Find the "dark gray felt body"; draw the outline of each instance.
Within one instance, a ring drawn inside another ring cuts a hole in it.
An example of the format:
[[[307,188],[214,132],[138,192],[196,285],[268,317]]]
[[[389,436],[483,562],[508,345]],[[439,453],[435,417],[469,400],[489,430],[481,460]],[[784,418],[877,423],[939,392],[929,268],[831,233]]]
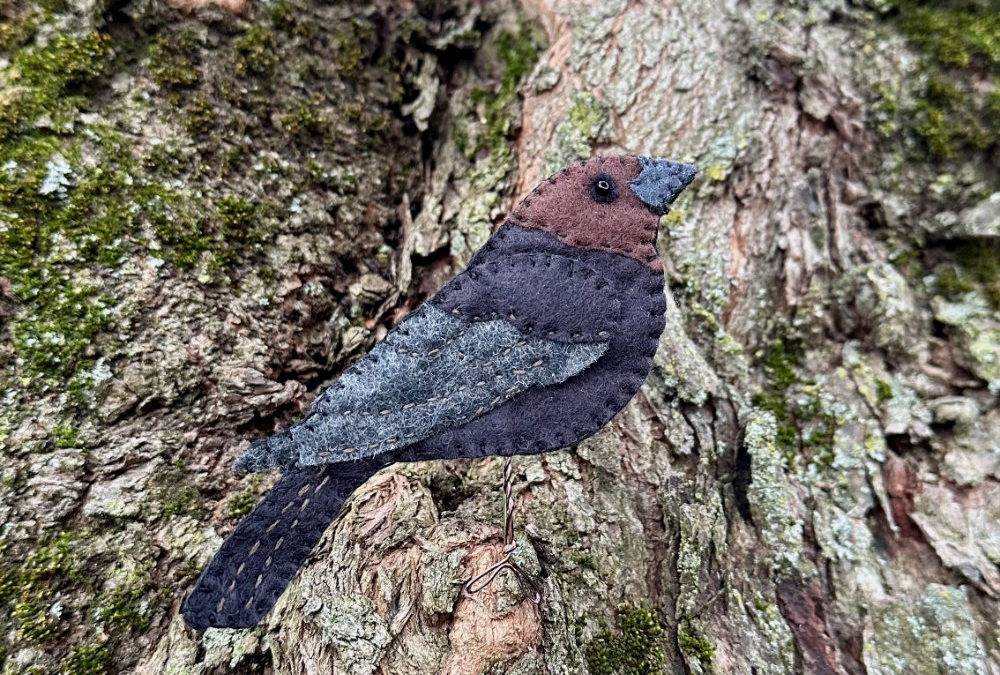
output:
[[[548,233],[507,224],[502,226],[470,262],[469,269],[475,269],[522,252],[548,253],[572,258],[594,270],[614,288],[613,296],[619,308],[619,318],[610,331],[607,351],[590,367],[565,382],[550,387],[530,389],[501,406],[453,431],[441,434],[396,452],[396,462],[451,457],[477,457],[491,455],[533,454],[567,447],[598,431],[631,400],[651,370],[656,349],[665,324],[664,314],[666,308],[663,274],[631,258],[606,252],[582,250],[565,245]],[[577,284],[552,290],[556,297],[574,298],[554,321],[567,333],[585,333],[593,328],[588,314],[573,312],[577,301],[601,307],[610,296],[602,289]],[[448,298],[449,284],[430,302],[435,303]]]
[[[598,431],[635,395],[650,370],[664,322],[665,303],[662,273],[632,258],[608,252],[570,247],[543,231],[507,224],[501,227],[471,261],[469,267],[429,302],[430,306],[469,325],[506,314],[505,321],[522,333],[580,347],[597,337],[603,347],[600,356],[581,371],[550,386],[532,386],[457,427],[362,460],[350,460],[288,472],[265,500],[244,520],[208,566],[185,605],[185,620],[194,627],[216,626],[239,627],[253,626],[271,607],[351,492],[378,469],[394,462],[493,455],[532,454],[567,447]],[[296,524],[298,533],[295,546],[277,546],[278,530],[291,524],[278,517],[300,507],[303,493],[311,500]],[[504,262],[521,259],[518,254],[550,255],[556,258],[530,272]],[[517,291],[490,293],[490,288],[508,288]],[[270,545],[269,557],[255,554]],[[291,435],[286,431],[275,438],[288,439]]]
[[[567,380],[595,362],[609,347],[594,334],[589,342],[556,341],[520,331],[509,322],[494,315],[468,321],[458,312],[430,304],[420,307],[314,402],[312,415],[283,434],[253,444],[235,465],[235,469],[257,471],[278,467],[287,470],[316,464],[337,462],[389,452],[462,425],[533,387],[544,387]],[[551,262],[554,256],[539,256],[538,267]]]

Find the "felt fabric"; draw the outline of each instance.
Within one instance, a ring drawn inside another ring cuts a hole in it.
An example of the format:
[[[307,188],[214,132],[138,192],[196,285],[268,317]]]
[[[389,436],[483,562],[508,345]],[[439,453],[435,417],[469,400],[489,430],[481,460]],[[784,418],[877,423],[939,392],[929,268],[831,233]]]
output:
[[[389,428],[368,426],[353,436],[351,423],[326,431],[286,431],[256,446],[280,464],[325,449],[335,463],[289,471],[267,498],[233,533],[204,573],[186,606],[185,617],[191,626],[247,626],[267,612],[349,493],[382,466],[401,461],[539,453],[569,446],[596,432],[629,402],[649,372],[664,324],[663,272],[655,250],[658,214],[694,174],[632,156],[592,159],[562,171],[527,196],[472,260],[468,268],[399,328],[420,326],[420,337],[395,331],[356,370],[318,399],[313,417],[365,410],[387,419],[376,399],[410,411],[430,397],[487,382],[470,371],[481,369],[502,377],[515,361],[500,361],[508,355],[525,362],[521,351],[543,349],[558,365],[539,367],[547,377],[482,406],[481,399],[468,399],[445,427],[423,426],[426,436],[403,443],[388,440],[413,428],[414,420],[400,413]],[[362,444],[379,444],[371,458],[342,451]],[[310,519],[308,526],[279,519],[275,515],[297,512]],[[293,555],[284,552],[293,535],[278,542],[278,530],[298,532]],[[469,368],[457,355],[474,354],[477,368]],[[518,337],[509,355],[492,344],[509,345],[513,335]]]
[[[604,172],[600,172],[591,179],[590,186],[590,196],[593,201],[600,203],[613,203],[618,199],[619,195],[617,184],[613,177]]]
[[[558,342],[605,342],[620,318],[621,308],[616,287],[592,268],[572,257],[548,253],[526,252],[503,256],[495,256],[489,260],[478,259],[442,289],[430,302],[432,306],[468,322],[503,318],[523,333]]]
[[[468,422],[532,387],[543,387],[565,381],[595,362],[607,350],[607,343],[560,342],[519,330],[503,319],[465,321],[460,311],[446,313],[431,303],[414,312],[358,363],[351,368],[314,403],[312,415],[279,436],[254,443],[236,463],[235,469],[257,471],[278,467],[288,469],[375,455],[402,447]],[[551,255],[536,264],[559,275],[564,288],[578,279],[568,275],[569,265],[553,266]],[[470,270],[464,274],[472,284],[478,272]],[[521,304],[512,302],[510,307],[520,309]]]
[[[386,464],[384,460],[371,459],[332,466],[311,467],[286,473],[260,504],[237,526],[203,572],[183,608],[184,621],[193,628],[202,629],[209,627],[245,628],[253,626],[270,610],[350,495],[372,475]]]
[[[413,461],[447,457],[478,457],[490,455],[531,454],[559,449],[576,443],[597,431],[625,406],[638,390],[650,370],[663,328],[666,305],[663,274],[629,257],[604,252],[574,249],[549,233],[508,223],[501,227],[471,261],[469,267],[508,258],[522,252],[530,251],[569,256],[595,270],[614,287],[622,312],[608,340],[608,350],[593,365],[563,383],[543,388],[529,389],[501,406],[455,430],[440,434],[398,451],[395,461]]]
[[[548,231],[570,246],[590,250],[602,250],[630,257],[658,270],[663,269],[654,245],[662,205],[653,208],[630,189],[631,183],[641,178],[642,166],[635,155],[593,159],[572,165],[538,185],[509,215],[509,222],[525,227]],[[603,180],[611,182],[616,199],[610,201],[595,198],[596,184]],[[648,180],[639,180],[646,193],[653,192]],[[669,187],[664,189],[664,194],[671,194]],[[677,177],[669,173],[671,180]]]
[[[645,203],[659,213],[665,213],[669,207],[686,187],[692,182],[697,172],[693,166],[668,160],[645,157],[637,157],[642,171],[630,184],[631,191]]]

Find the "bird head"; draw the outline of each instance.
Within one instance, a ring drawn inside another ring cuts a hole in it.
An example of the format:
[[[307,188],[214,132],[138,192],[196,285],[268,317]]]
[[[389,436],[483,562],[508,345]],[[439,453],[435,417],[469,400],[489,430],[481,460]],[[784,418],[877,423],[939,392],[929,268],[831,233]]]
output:
[[[679,195],[693,180],[697,172],[693,166],[664,159],[630,155],[592,158],[569,166],[537,186],[511,213],[508,220],[513,224],[547,231],[569,245],[587,249],[609,251],[634,258],[656,269],[663,269],[655,245],[659,219]]]

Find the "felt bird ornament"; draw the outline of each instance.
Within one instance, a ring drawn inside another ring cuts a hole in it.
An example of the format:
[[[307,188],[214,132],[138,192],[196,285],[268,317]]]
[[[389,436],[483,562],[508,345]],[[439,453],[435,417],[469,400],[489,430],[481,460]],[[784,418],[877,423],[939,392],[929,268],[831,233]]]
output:
[[[253,627],[272,607],[349,496],[378,470],[397,462],[541,453],[568,447],[597,432],[631,400],[650,371],[665,319],[664,270],[655,246],[659,219],[695,176],[695,167],[663,159],[629,155],[592,158],[568,167],[544,181],[526,196],[471,260],[466,269],[415,310],[314,401],[310,415],[287,430],[252,444],[233,466],[241,471],[283,470],[282,479],[221,546],[185,603],[184,618],[191,627]]]

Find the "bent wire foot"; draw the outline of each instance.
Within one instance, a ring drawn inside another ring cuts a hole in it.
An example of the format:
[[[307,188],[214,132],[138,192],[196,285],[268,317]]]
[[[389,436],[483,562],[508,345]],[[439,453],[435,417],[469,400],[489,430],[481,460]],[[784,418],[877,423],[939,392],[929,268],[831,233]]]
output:
[[[528,594],[534,604],[538,605],[541,601],[541,593],[539,585],[514,559],[513,555],[518,545],[514,540],[513,514],[515,506],[515,502],[512,490],[512,459],[508,455],[505,459],[503,485],[505,500],[504,525],[504,557],[467,582],[465,586],[466,592],[471,595],[479,592],[490,586],[500,573],[505,570],[511,571],[516,577],[524,592]]]

